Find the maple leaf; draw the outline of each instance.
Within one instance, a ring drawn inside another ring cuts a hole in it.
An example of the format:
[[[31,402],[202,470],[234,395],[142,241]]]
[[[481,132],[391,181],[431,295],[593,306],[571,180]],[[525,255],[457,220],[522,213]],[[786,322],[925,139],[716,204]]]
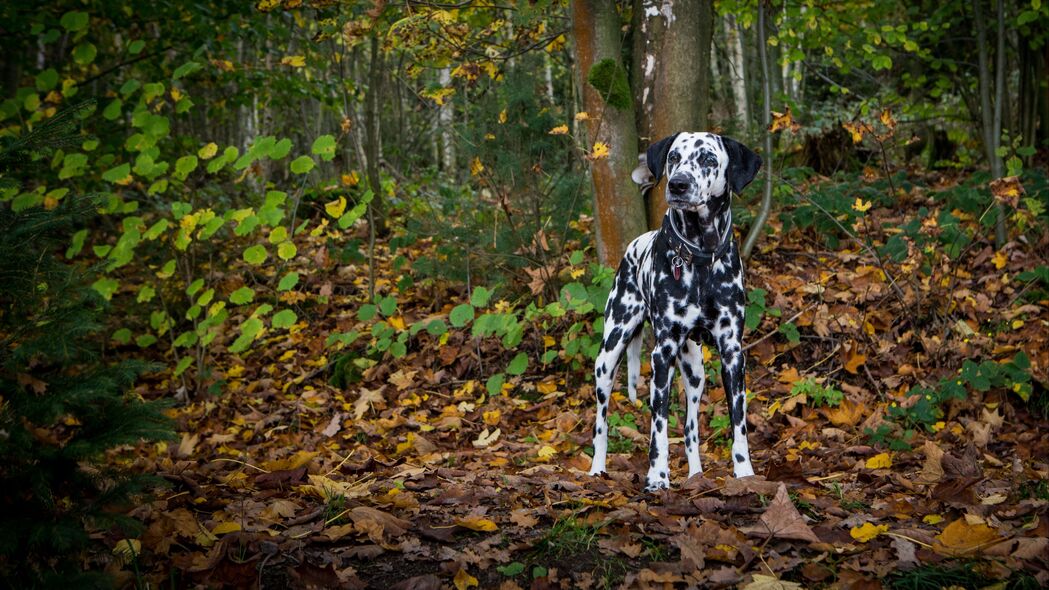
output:
[[[774,133],[785,128],[793,133],[799,132],[801,126],[793,118],[789,105],[783,114],[772,110],[772,121],[769,127],[769,132]]]
[[[563,124],[555,127],[550,130],[547,134],[554,135],[564,135],[568,133],[568,128],[567,124]]]
[[[580,121],[589,120],[590,118],[589,114],[585,111],[579,111],[574,117],[575,121]]]
[[[600,159],[607,158],[609,154],[609,146],[602,142],[595,142],[591,153],[589,157],[594,160]]]
[[[472,176],[477,176],[481,174],[485,169],[484,165],[481,162],[478,157],[475,157],[470,165],[470,171]]]
[[[369,409],[373,408],[378,404],[384,403],[381,387],[373,390],[362,387],[360,393],[358,400],[354,404],[354,416],[355,420],[360,420]]]
[[[285,65],[298,68],[305,66],[305,57],[301,55],[284,56],[280,61],[281,65]]]
[[[861,197],[857,197],[853,205],[852,204],[852,209],[858,212],[862,213],[868,211],[872,205],[872,201],[864,201]]]

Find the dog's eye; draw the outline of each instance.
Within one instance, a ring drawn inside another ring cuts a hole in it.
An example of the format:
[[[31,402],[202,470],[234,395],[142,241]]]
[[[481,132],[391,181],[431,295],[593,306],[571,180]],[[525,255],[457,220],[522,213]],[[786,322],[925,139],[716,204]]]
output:
[[[706,166],[717,166],[718,162],[717,158],[712,154],[707,153],[702,159],[701,165]]]
[[[669,155],[668,159],[671,164],[677,164],[680,160],[680,155],[676,152],[674,152]]]

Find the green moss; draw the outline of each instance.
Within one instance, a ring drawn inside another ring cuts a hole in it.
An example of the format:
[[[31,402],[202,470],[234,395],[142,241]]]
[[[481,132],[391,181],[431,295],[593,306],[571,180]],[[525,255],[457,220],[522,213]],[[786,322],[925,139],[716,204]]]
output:
[[[587,77],[588,83],[597,90],[608,105],[621,110],[628,110],[632,108],[632,98],[626,72],[615,60],[609,58],[600,61],[592,66]]]

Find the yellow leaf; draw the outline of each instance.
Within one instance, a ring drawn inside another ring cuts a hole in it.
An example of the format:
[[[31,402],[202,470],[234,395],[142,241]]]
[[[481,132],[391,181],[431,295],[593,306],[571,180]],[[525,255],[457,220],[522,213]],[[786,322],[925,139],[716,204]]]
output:
[[[892,464],[892,459],[889,453],[882,453],[868,458],[864,466],[868,469],[884,469],[891,468]]]
[[[609,153],[609,146],[602,142],[597,142],[593,145],[593,149],[591,155],[592,159],[600,159],[608,157]]]
[[[861,197],[857,197],[852,207],[856,211],[861,212],[865,212],[870,209],[872,205],[872,201],[863,201]]]
[[[454,524],[471,530],[483,532],[493,532],[499,529],[498,528],[497,524],[491,520],[479,517],[464,517],[466,518],[456,520]]]
[[[1000,539],[998,532],[994,529],[983,523],[970,524],[965,518],[961,518],[949,524],[942,533],[936,536],[933,548],[937,553],[948,555],[960,555],[974,552],[994,544]]]
[[[930,514],[923,517],[922,521],[926,524],[934,525],[937,524],[943,520],[942,516],[938,514]]]
[[[477,176],[483,172],[485,168],[481,162],[478,157],[475,157],[470,166],[471,176]]]
[[[548,348],[556,345],[556,341],[553,337],[548,335],[543,336],[544,347]],[[549,393],[557,389],[556,387],[552,387],[550,391],[544,391],[541,393]],[[539,386],[542,387],[546,383],[540,383]],[[550,385],[552,386],[552,382]]]
[[[545,460],[549,459],[554,456],[558,452],[554,448],[548,445],[546,445],[539,449],[537,454],[539,458]]]
[[[500,410],[497,409],[489,411],[483,412],[482,416],[484,423],[490,426],[494,426],[498,424],[501,418],[501,414]]]
[[[453,582],[457,590],[465,590],[470,587],[474,586],[478,586],[478,580],[469,574],[463,569],[459,569],[454,578]]]
[[[141,541],[137,539],[121,539],[112,550],[112,554],[123,564],[130,564],[141,555]]]
[[[590,118],[588,113],[586,111],[582,111],[577,113],[574,117],[576,121],[580,121],[587,120]]]
[[[301,55],[284,56],[280,61],[281,65],[287,65],[293,67],[305,67],[305,57]]]
[[[868,542],[883,533],[888,531],[889,529],[888,525],[873,525],[870,523],[865,523],[859,527],[853,527],[850,531],[850,536],[862,543]]]
[[[238,522],[221,522],[214,527],[211,532],[215,535],[220,535],[240,531],[242,527]]]
[[[356,186],[359,182],[360,177],[357,171],[353,171],[348,174],[341,175],[340,179],[341,183],[345,186]]]
[[[1021,319],[1016,319],[1012,321],[1011,325],[1012,329],[1016,330],[1024,326],[1025,322]]]
[[[347,203],[346,198],[341,195],[338,199],[325,204],[325,210],[327,214],[333,218],[338,218],[342,216],[345,210]]]
[[[1003,251],[997,251],[992,258],[992,262],[994,263],[996,269],[1001,269],[1008,263],[1008,258],[1007,254]]]
[[[493,134],[491,133],[486,133],[484,137],[487,140],[493,140],[497,137]]]
[[[215,156],[217,152],[217,146],[215,142],[211,142],[201,147],[198,152],[198,156],[203,160],[207,160]]]
[[[389,324],[399,331],[402,331],[406,329],[406,322],[402,316],[395,316],[388,319]]]
[[[568,128],[567,124],[562,124],[551,129],[547,134],[554,135],[564,135],[568,133]]]
[[[507,120],[507,113],[506,109],[504,109],[499,113],[498,118],[498,122],[501,124],[505,124]]]

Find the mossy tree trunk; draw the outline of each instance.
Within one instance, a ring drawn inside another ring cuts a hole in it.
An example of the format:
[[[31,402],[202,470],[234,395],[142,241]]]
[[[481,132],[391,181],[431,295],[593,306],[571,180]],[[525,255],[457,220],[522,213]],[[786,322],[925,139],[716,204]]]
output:
[[[590,117],[587,122],[590,147],[598,141],[608,146],[608,157],[591,160],[598,256],[601,262],[612,265],[617,264],[630,240],[644,232],[646,228],[644,204],[636,184],[631,180],[631,173],[638,163],[638,136],[629,88],[621,58],[620,19],[612,0],[574,0],[571,6],[575,56],[579,85],[583,90],[583,106]],[[587,79],[597,82],[604,89],[603,93]]]

